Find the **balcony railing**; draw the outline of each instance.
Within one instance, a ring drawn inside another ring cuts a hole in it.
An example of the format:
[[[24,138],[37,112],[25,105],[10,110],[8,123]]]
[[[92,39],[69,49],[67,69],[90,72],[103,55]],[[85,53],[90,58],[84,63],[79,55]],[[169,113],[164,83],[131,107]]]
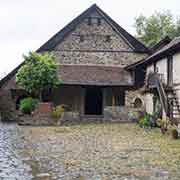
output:
[[[158,78],[163,85],[165,84],[165,80],[164,75],[163,73],[149,73],[146,81],[146,87],[151,88],[157,87],[156,86],[156,79]]]

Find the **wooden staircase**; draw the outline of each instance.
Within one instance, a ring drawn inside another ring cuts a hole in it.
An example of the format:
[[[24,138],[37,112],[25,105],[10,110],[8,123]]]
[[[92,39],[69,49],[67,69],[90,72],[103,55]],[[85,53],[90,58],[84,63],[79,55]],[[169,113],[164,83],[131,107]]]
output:
[[[175,90],[172,90],[172,94],[171,95],[173,96],[169,97],[168,98],[169,108],[171,108],[170,112],[172,113],[171,116],[176,122],[180,123],[180,102],[178,98]]]
[[[167,117],[169,117],[173,125],[174,124],[180,123],[180,102],[178,98],[175,90],[173,89],[171,89],[171,93],[167,95],[167,94],[163,85],[161,76],[158,75],[160,74],[155,73],[151,73],[149,79],[149,85],[154,88],[156,88],[159,95],[161,104]]]

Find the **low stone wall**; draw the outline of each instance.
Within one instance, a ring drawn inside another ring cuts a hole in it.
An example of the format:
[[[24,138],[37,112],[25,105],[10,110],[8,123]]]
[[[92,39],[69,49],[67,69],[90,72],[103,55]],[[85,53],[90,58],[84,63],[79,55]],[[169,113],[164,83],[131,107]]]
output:
[[[62,113],[61,119],[60,120],[62,124],[67,123],[71,123],[80,122],[81,118],[80,117],[80,113],[78,112],[67,111],[67,112]]]
[[[86,118],[82,119],[79,112],[65,111],[67,112],[62,113],[61,117],[60,119],[56,119],[52,118],[50,114],[36,114],[38,113],[31,115],[19,115],[19,119],[18,121],[19,125],[25,125],[42,126],[46,125],[47,126],[56,126],[68,123],[71,123],[88,122],[88,118]],[[116,106],[106,106],[104,110],[104,117],[97,118],[93,118],[95,122],[99,120],[100,120],[103,122],[136,122],[142,115],[145,112],[143,108],[139,109],[141,108],[124,107]],[[91,120],[93,119],[91,118],[90,118]]]
[[[31,115],[19,115],[18,122],[19,125],[24,125],[41,126],[57,126],[65,123],[69,123],[78,122],[80,121],[80,117],[78,112],[63,112],[60,119],[56,119],[52,118],[50,114],[41,114],[43,113],[36,114],[38,113]]]
[[[61,125],[61,121],[57,119],[52,118],[50,115],[44,115],[38,114],[40,115],[35,114],[37,115],[23,115],[19,116],[18,120],[18,124],[20,125],[24,125],[39,126],[56,126]]]
[[[104,121],[117,122],[135,122],[141,117],[144,112],[145,112],[143,108],[136,108],[128,107],[112,106],[108,106],[104,108]]]

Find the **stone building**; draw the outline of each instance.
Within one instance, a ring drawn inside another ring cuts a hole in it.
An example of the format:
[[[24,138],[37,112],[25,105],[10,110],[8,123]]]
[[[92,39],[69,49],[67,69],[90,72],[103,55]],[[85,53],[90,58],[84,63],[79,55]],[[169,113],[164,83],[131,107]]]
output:
[[[143,103],[138,88],[142,87],[144,80],[144,69],[139,69],[136,71],[127,70],[125,67],[138,62],[148,56],[149,50],[140,42],[120,26],[96,5],[93,5],[68,24],[37,50],[38,53],[49,52],[53,52],[55,55],[59,66],[58,73],[62,80],[63,84],[52,93],[49,98],[55,105],[62,104],[68,105],[72,111],[77,113],[80,118],[95,117],[104,117],[107,110],[110,114],[113,106],[117,111],[120,111],[121,107],[131,107],[135,101],[139,102],[140,107]],[[1,98],[1,106],[7,105],[9,111],[16,112],[17,105],[22,97],[24,97],[23,90],[20,90],[15,81],[15,76],[17,71],[23,65],[21,64],[3,79],[0,82],[0,89],[1,94],[6,94],[0,97],[6,97],[4,102]]]

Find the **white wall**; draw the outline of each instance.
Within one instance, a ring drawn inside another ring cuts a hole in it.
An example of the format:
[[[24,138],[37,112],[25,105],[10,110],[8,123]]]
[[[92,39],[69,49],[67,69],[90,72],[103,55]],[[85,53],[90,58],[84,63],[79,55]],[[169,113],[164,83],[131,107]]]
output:
[[[164,74],[164,83],[167,83],[167,58],[163,58],[165,59],[159,60],[156,64],[157,69],[158,67],[158,73],[163,74]],[[146,112],[147,112],[151,114],[153,113],[153,94],[148,93],[147,95],[146,93],[144,100],[145,98],[145,102]],[[154,72],[154,64],[149,64],[151,65],[148,65],[146,73],[147,73],[147,76],[150,72]]]
[[[178,53],[174,55],[173,58],[173,84],[175,85],[174,88],[176,91],[177,96],[180,100],[180,53]]]
[[[164,83],[168,84],[167,83],[167,58],[163,58],[165,59],[161,59],[159,62],[158,60],[156,66],[158,69],[158,73],[163,74],[164,79]]]
[[[153,94],[146,94],[145,96],[145,100],[146,112],[150,113],[151,115],[153,112]]]
[[[147,70],[146,72],[147,76],[150,72],[154,72],[154,66],[155,65],[151,64],[147,66]]]
[[[174,55],[173,58],[173,83],[175,84],[179,84],[180,82],[180,53],[178,53]]]
[[[158,73],[163,74],[164,74],[164,83],[167,83],[167,58],[166,58],[159,60],[156,64],[157,69],[158,67]],[[150,72],[154,72],[154,66],[155,65],[151,64],[147,66],[147,70],[146,74],[148,75]]]

